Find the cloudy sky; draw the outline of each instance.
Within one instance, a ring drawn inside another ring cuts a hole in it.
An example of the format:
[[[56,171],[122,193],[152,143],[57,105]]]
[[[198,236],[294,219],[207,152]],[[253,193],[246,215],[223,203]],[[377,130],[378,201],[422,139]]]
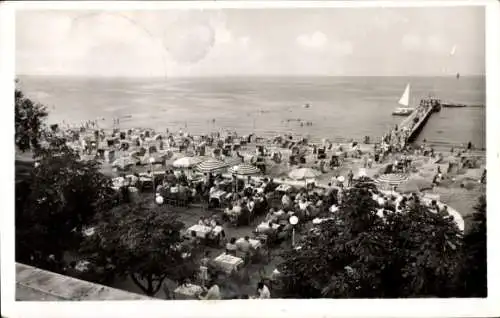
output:
[[[18,11],[16,15],[16,73],[21,74],[94,76],[171,76],[278,75],[328,75],[332,76],[373,75],[414,75],[485,74],[485,60],[484,9],[479,7],[448,7],[444,8],[355,8],[181,10],[155,11]]]

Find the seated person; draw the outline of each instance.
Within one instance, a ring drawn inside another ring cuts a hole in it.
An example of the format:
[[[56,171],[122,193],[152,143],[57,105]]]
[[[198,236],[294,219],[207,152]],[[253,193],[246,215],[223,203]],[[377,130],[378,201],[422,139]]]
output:
[[[210,222],[210,226],[213,228],[217,226],[217,222],[213,219],[211,219]]]
[[[205,218],[203,224],[203,225],[208,226],[210,226],[211,222],[211,219],[207,218]]]
[[[323,201],[320,197],[316,202],[315,206],[319,208],[320,208],[322,207],[324,202]]]
[[[249,197],[253,195],[253,189],[250,187],[248,187],[244,189],[243,194],[245,197]]]
[[[242,206],[241,202],[237,201],[234,205],[232,211],[236,214],[240,214],[242,211]]]
[[[210,196],[211,196],[216,193],[219,189],[220,188],[216,185],[215,185],[211,187],[209,191]]]
[[[198,225],[204,225],[205,223],[205,219],[202,215],[202,218],[201,216],[198,222]]]
[[[183,169],[178,177],[178,181],[182,183],[183,182],[187,182],[187,177],[184,171],[183,172]]]
[[[260,224],[257,228],[257,231],[263,234],[270,234],[274,232],[275,230],[273,229],[274,223],[271,221],[268,222]]]
[[[181,194],[185,194],[187,190],[186,186],[185,185],[181,183],[180,185],[179,183],[178,189],[178,193]]]
[[[228,243],[226,243],[226,254],[232,255],[235,256],[236,254],[237,247],[236,244],[236,238],[232,237]]]
[[[272,222],[277,221],[277,216],[274,214],[276,213],[274,209],[275,208],[271,208],[265,218],[266,221],[268,222]]]
[[[179,192],[179,188],[178,188],[177,184],[173,184],[170,188],[170,193],[177,193]]]
[[[308,203],[304,198],[302,198],[299,203],[298,206],[301,211],[306,211],[309,205],[309,201]]]
[[[230,203],[229,203],[228,207],[225,208],[224,211],[225,214],[232,214],[233,212],[233,208],[234,206]]]
[[[292,202],[290,196],[289,197],[288,193],[285,193],[282,197],[282,204],[284,208],[287,208],[291,206]]]
[[[245,236],[244,240],[243,241],[239,243],[238,248],[240,251],[244,253],[245,257],[248,257],[250,254],[252,246],[250,242],[250,240],[249,236]]]

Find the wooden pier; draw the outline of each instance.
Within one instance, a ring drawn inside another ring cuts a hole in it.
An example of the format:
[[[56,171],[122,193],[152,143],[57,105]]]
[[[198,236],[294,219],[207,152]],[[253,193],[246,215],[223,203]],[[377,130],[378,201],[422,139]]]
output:
[[[418,106],[415,111],[403,120],[398,127],[401,129],[407,128],[410,132],[406,139],[406,144],[410,144],[416,139],[431,116],[434,112],[439,111],[441,105],[437,104],[438,105],[434,105]],[[414,120],[418,117],[418,121]]]

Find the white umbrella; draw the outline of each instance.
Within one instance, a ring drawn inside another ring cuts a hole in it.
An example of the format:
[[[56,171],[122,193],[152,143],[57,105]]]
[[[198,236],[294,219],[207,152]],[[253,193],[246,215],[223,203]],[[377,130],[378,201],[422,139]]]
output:
[[[321,175],[321,172],[317,170],[310,168],[300,168],[292,170],[289,174],[290,179],[298,180],[313,179]]]
[[[243,163],[238,165],[237,165],[230,168],[229,171],[230,173],[243,176],[249,175],[253,175],[261,173],[261,170],[254,166],[249,164]]]
[[[204,161],[197,165],[196,168],[198,170],[205,173],[212,172],[221,171],[227,168],[228,166],[227,164],[219,160],[214,159],[210,159],[205,161]]]
[[[184,157],[179,159],[178,159],[173,162],[173,166],[176,168],[191,168],[203,162],[204,160],[199,157]]]

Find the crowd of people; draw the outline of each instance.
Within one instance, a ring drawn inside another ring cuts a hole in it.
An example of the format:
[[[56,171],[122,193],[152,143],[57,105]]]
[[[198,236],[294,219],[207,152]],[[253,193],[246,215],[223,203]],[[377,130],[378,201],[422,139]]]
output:
[[[205,205],[213,215],[200,217],[197,224],[210,229],[208,235],[202,238],[194,231],[186,236],[198,245],[211,240],[228,255],[240,256],[247,265],[258,252],[255,241],[270,247],[277,243],[289,240],[294,229],[299,229],[311,223],[316,224],[332,216],[342,202],[345,190],[354,184],[354,173],[350,169],[346,176],[334,175],[327,187],[317,187],[312,183],[303,187],[298,187],[279,184],[270,177],[260,178],[247,178],[215,172],[200,173],[190,169],[167,169],[161,172],[148,170],[144,173],[123,174],[114,180],[118,188],[137,188],[140,192],[150,188],[162,198],[161,202],[176,204],[180,202],[185,205],[197,203]],[[93,153],[104,144],[108,148],[130,153],[139,148],[140,155],[150,155],[158,149],[175,149],[184,154],[203,156],[210,150],[213,157],[223,160],[231,156],[244,160],[239,152],[241,147],[257,139],[254,135],[238,136],[234,133],[218,133],[202,136],[194,136],[184,132],[174,133],[167,131],[166,135],[157,134],[152,130],[141,131],[131,130],[122,133],[117,129],[109,136],[93,122],[89,122],[69,139],[80,140],[82,153]],[[327,142],[322,145],[311,144],[304,140],[294,140],[292,136],[276,137],[271,142],[291,151],[290,164],[303,162],[305,154],[312,153],[322,164],[320,170],[325,172],[327,164],[331,169],[338,168],[347,157],[361,159],[363,168],[372,168],[374,164],[390,162],[386,173],[400,172],[406,175],[412,167],[413,155],[439,156],[432,147],[412,147],[406,143],[412,125],[401,128],[397,126],[382,138],[382,142],[374,144],[373,151],[361,151],[359,143],[354,141],[350,145],[336,147]],[[374,191],[372,196],[383,210],[400,211],[411,205],[418,204],[421,200],[418,194],[414,193],[408,196]],[[199,276],[204,289],[202,299],[220,299],[220,289],[209,270],[211,261],[207,252],[200,262]],[[226,226],[240,227],[250,225],[261,218],[253,232],[239,239],[233,236],[227,237]],[[439,213],[448,214],[448,207],[434,200],[429,203],[429,207]],[[270,298],[269,287],[259,282],[256,298]],[[270,155],[264,146],[258,146],[254,158],[266,157]],[[439,167],[433,179],[434,185],[439,185],[444,176]],[[274,151],[272,157],[281,163],[282,153]],[[297,216],[299,224],[290,224],[290,216]],[[328,164],[326,152],[331,152],[331,159]],[[80,139],[89,129],[94,132]],[[121,146],[130,143],[129,147]]]

